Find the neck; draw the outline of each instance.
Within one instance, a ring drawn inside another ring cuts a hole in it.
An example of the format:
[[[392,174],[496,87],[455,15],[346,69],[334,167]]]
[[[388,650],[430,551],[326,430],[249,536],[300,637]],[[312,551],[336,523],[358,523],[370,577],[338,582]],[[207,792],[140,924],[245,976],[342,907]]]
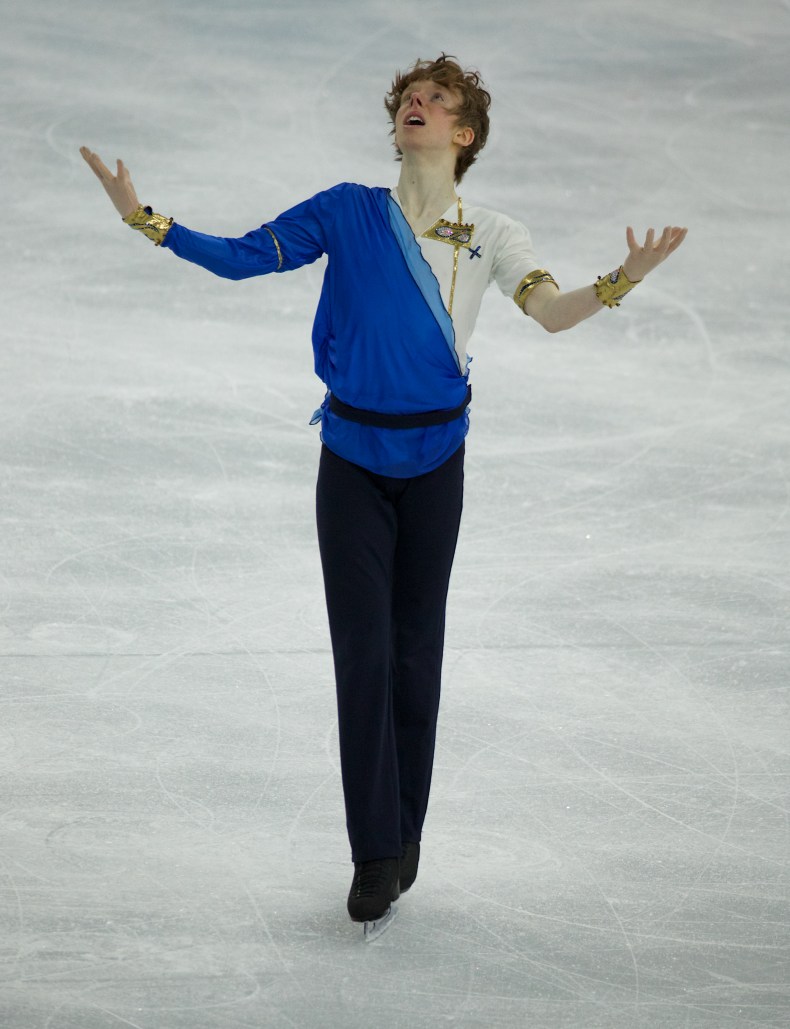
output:
[[[457,200],[454,178],[454,154],[451,167],[446,161],[439,166],[434,162],[420,161],[417,155],[404,153],[397,189],[402,208],[410,221],[419,221],[425,217],[437,218]]]

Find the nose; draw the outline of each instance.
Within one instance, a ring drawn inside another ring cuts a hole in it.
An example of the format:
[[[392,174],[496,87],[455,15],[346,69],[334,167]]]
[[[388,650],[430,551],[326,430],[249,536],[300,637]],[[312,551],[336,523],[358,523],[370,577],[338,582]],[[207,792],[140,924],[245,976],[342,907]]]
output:
[[[424,102],[421,93],[413,92],[410,97],[411,103],[417,104],[419,106],[423,106]]]

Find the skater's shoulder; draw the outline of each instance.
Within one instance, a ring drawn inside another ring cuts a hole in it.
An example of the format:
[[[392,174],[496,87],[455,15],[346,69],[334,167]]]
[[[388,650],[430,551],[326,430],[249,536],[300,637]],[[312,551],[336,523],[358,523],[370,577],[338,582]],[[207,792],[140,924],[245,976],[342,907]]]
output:
[[[477,197],[471,198],[463,197],[462,207],[465,221],[473,221],[493,227],[505,227],[515,224],[523,224],[522,212],[508,212],[503,209],[503,205],[497,205],[487,202],[484,198],[483,202],[478,202]]]
[[[474,227],[475,237],[480,238],[484,236],[498,247],[510,248],[514,245],[522,246],[531,239],[529,230],[523,218],[523,212],[505,213],[505,211],[485,202],[481,204],[474,201],[468,201],[464,198],[462,206],[462,220],[464,224]]]

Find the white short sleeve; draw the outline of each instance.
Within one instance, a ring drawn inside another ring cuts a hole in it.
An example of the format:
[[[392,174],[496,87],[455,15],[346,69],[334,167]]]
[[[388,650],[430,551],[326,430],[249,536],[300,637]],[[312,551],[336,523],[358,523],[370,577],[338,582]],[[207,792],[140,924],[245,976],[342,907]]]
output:
[[[504,295],[513,299],[517,289],[525,277],[540,267],[532,245],[531,237],[526,226],[503,215],[499,215],[498,238],[491,274]]]

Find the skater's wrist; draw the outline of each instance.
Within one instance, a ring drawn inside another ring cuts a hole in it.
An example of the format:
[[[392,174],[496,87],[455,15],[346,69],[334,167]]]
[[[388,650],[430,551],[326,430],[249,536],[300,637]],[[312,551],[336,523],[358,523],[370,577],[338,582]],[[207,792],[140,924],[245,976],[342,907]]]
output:
[[[634,263],[629,255],[623,262],[621,267],[625,275],[632,283],[637,284],[641,282],[647,273],[647,271],[637,271],[634,267]]]
[[[630,279],[623,264],[618,269],[604,276],[599,277],[594,285],[596,295],[601,304],[610,308],[618,306],[625,295],[630,292],[642,279]]]
[[[133,229],[140,232],[159,246],[164,240],[173,222],[173,217],[168,218],[154,212],[150,206],[138,205],[136,209],[121,219]]]

